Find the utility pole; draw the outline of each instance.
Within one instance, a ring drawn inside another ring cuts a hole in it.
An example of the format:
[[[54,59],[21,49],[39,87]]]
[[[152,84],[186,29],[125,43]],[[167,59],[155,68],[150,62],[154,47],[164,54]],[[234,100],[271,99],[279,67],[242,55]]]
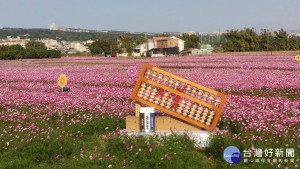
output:
[[[267,53],[268,55],[269,47],[269,35],[267,33]]]

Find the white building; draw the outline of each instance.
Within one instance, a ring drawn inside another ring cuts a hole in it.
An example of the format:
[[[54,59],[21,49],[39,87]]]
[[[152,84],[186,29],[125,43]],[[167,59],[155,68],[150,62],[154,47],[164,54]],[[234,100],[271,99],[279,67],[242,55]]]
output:
[[[18,44],[25,48],[25,44],[29,41],[31,40],[29,39],[22,39],[18,36],[17,38],[12,38],[11,36],[7,36],[7,38],[5,39],[1,39],[0,41],[0,45],[8,45],[8,46],[12,45],[16,45]]]
[[[69,45],[70,43],[70,48],[77,50],[75,51],[84,52],[90,52],[90,49],[86,46],[85,46],[83,42],[78,42],[74,41],[76,42],[70,42]]]
[[[147,40],[147,50],[151,50],[151,49],[159,47],[157,45],[157,41],[164,40],[176,39],[178,41],[177,43],[178,49],[179,47],[179,51],[180,53],[183,49],[184,51],[184,45],[185,41],[181,39],[174,36],[169,36],[171,37],[154,37],[150,39]]]
[[[55,23],[51,23],[49,26],[49,29],[52,30],[58,30]]]
[[[138,45],[135,47],[136,48],[134,49],[139,51],[139,55],[140,57],[141,55],[146,56],[147,48],[147,43],[143,43],[143,44]],[[134,56],[137,56],[138,56],[138,55],[135,54],[137,53],[134,53]]]
[[[36,41],[38,41],[44,43],[48,50],[57,50],[61,48],[63,46],[58,42],[56,41],[58,40],[50,39],[40,39]]]

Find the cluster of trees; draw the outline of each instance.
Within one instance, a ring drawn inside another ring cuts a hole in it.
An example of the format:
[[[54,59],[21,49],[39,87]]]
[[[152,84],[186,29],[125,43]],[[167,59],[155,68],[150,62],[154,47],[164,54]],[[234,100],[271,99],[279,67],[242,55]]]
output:
[[[47,50],[47,49],[44,43],[40,42],[32,41],[27,42],[24,49],[19,43],[18,45],[14,45],[8,46],[4,45],[0,46],[0,59],[3,60],[19,59],[36,58],[59,58],[61,57],[61,53],[60,51],[52,50]]]
[[[110,39],[114,41],[119,38],[120,34],[124,33],[121,31],[98,32],[94,31],[86,32],[71,32],[55,30],[43,29],[32,29],[12,28],[2,28],[4,29],[0,29],[0,39],[7,38],[5,37],[10,36],[15,37],[20,36],[22,38],[28,38],[33,39],[46,38],[55,39],[59,41],[78,41],[97,40],[95,39],[101,38]],[[130,34],[135,39],[140,36],[144,36],[144,34]]]
[[[183,34],[181,38],[185,41],[184,46],[185,49],[194,48],[200,48],[200,40],[198,36],[194,34],[192,35],[187,34]]]
[[[145,38],[140,36],[135,38],[134,36],[131,36],[127,34],[122,34],[119,36],[119,40],[116,39],[116,40],[105,38],[99,38],[94,42],[88,46],[90,49],[92,54],[114,53],[121,53],[123,52],[132,53],[135,46],[143,43],[147,41],[146,40]]]
[[[299,50],[300,48],[300,37],[288,35],[288,33],[282,29],[275,31],[271,32],[270,30],[264,29],[258,34],[254,29],[246,28],[246,29],[238,31],[239,30],[232,30],[227,32],[223,34],[227,41],[222,45],[224,51],[232,52],[236,51],[240,52],[245,51],[263,51],[284,50]]]

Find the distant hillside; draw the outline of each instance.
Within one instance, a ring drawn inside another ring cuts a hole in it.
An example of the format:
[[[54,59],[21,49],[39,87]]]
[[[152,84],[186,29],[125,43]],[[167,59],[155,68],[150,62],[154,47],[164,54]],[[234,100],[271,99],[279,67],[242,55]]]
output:
[[[21,36],[21,38],[32,38],[30,39],[45,38],[55,39],[59,41],[65,40],[63,41],[79,41],[94,40],[99,38],[99,37],[112,39],[116,41],[119,37],[121,33],[126,33],[122,31],[116,31],[98,32],[94,31],[88,32],[70,32],[54,30],[44,29],[33,29],[13,28],[2,28],[4,29],[0,29],[0,39],[6,38],[7,36],[18,37],[16,36]],[[134,38],[141,36],[146,36],[143,34],[131,34],[129,35],[136,37]]]

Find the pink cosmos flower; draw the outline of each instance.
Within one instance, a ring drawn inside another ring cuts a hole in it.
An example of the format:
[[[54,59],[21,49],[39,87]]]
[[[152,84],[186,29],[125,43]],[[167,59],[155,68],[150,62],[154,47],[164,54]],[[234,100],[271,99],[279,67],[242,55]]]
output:
[[[243,63],[241,67],[244,72],[245,70],[245,72],[249,70],[249,68],[250,68],[248,63]]]
[[[15,151],[16,150],[21,146],[19,145],[15,147]]]
[[[152,148],[149,148],[149,152],[152,152]]]
[[[246,143],[246,140],[242,140],[241,143]]]
[[[130,77],[134,77],[136,75],[137,71],[135,67],[129,67],[127,72]]]
[[[88,157],[90,158],[88,159],[93,160],[93,156],[92,155]]]

